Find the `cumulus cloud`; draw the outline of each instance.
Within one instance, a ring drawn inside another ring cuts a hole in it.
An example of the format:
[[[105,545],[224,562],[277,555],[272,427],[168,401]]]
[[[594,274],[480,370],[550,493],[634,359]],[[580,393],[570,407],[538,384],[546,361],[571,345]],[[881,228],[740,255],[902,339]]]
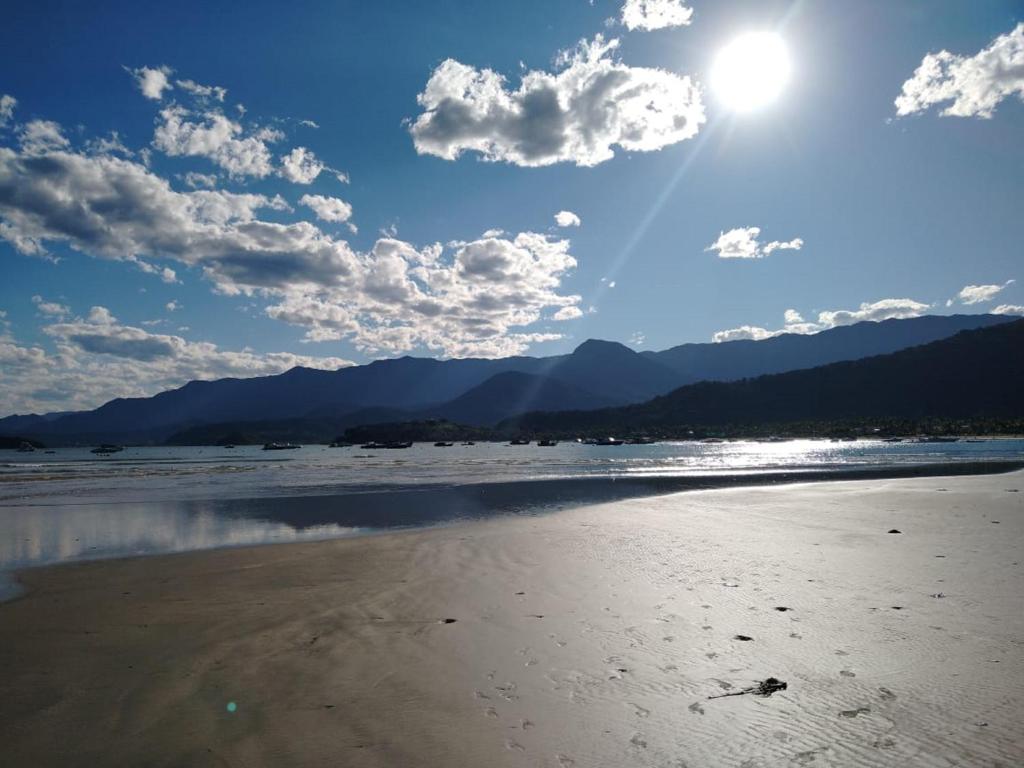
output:
[[[349,338],[363,351],[396,353],[421,345],[450,357],[480,356],[491,357],[522,353],[531,343],[561,338],[559,334],[533,333],[518,329],[537,322],[546,308],[574,306],[581,297],[558,294],[561,276],[577,264],[568,251],[569,242],[526,231],[512,238],[494,236],[418,249],[406,242],[382,237],[361,260],[361,286],[356,296],[349,290],[287,296],[284,301],[268,308],[269,316],[307,328],[308,341]]]
[[[305,185],[313,182],[325,168],[324,164],[317,159],[313,152],[303,147],[296,147],[289,153],[281,157],[281,167],[280,172],[282,177],[291,182]]]
[[[212,86],[202,85],[189,79],[175,81],[176,86],[187,92],[198,99],[207,100],[215,100],[219,102],[224,102],[227,93],[227,89],[219,86]]]
[[[173,88],[169,78],[173,71],[169,66],[145,67],[135,68],[125,68],[134,78],[137,86],[146,98],[154,100],[161,100],[165,91]]]
[[[744,339],[761,340],[788,333],[803,334],[815,333],[835,327],[866,321],[877,321],[915,317],[925,314],[931,307],[931,305],[906,298],[882,299],[872,303],[863,303],[855,310],[827,310],[819,312],[816,322],[806,321],[797,310],[787,309],[784,315],[784,326],[777,330],[770,330],[762,327],[746,325],[713,333],[712,341],[716,343]]]
[[[800,250],[805,242],[800,238],[795,238],[789,241],[772,241],[762,245],[758,240],[761,231],[759,227],[734,228],[726,232],[720,232],[719,238],[704,251],[714,251],[718,253],[719,258],[737,258],[752,259],[766,257],[776,250]]]
[[[270,316],[305,328],[308,342],[347,338],[366,352],[402,352],[421,345],[448,356],[499,356],[522,352],[532,343],[559,338],[558,334],[532,332],[528,327],[551,312],[579,304],[580,297],[560,292],[561,278],[576,266],[568,240],[530,232],[508,235],[494,231],[474,240],[418,247],[391,237],[382,237],[369,251],[361,254],[308,221],[277,223],[259,219],[262,209],[289,210],[281,198],[213,190],[177,191],[143,165],[123,158],[83,154],[63,149],[36,156],[0,146],[0,235],[24,253],[44,253],[47,242],[59,242],[90,256],[132,262],[146,271],[152,258],[196,268],[220,293],[248,295],[274,302],[264,310]]]
[[[1016,281],[1011,279],[1002,284],[976,285],[970,285],[964,286],[955,298],[946,303],[948,307],[956,301],[966,305],[971,305],[990,301],[1003,290]]]
[[[620,15],[621,23],[630,30],[638,29],[647,31],[687,25],[691,23],[693,13],[692,9],[684,5],[682,0],[625,0],[622,6]]]
[[[991,314],[1004,315],[1024,315],[1024,306],[1004,304],[998,306],[991,310]]]
[[[561,308],[553,314],[552,319],[556,321],[572,320],[583,316],[582,310],[577,306],[567,306]]]
[[[974,55],[967,57],[944,50],[926,55],[912,77],[903,84],[901,93],[895,101],[897,115],[904,116],[924,111],[935,105],[950,102],[940,113],[947,116],[991,118],[1000,101],[1015,95],[1024,99],[1024,23],[1020,23],[1010,32],[999,36],[986,48]]]
[[[479,69],[448,58],[435,69],[417,101],[424,110],[409,126],[417,152],[455,161],[466,150],[480,153],[484,159],[534,167],[569,161],[580,166],[593,166],[613,158],[615,145],[627,151],[654,151],[696,136],[705,118],[699,88],[688,78],[661,69],[626,66],[613,55],[619,41],[605,41],[601,35],[560,56],[557,72],[530,71],[523,75],[518,90],[508,90],[504,77],[490,69]]]
[[[299,204],[310,208],[319,219],[330,222],[343,223],[348,221],[352,214],[352,206],[339,198],[319,195],[307,195],[300,197]]]
[[[557,225],[558,226],[563,228],[572,227],[579,227],[581,224],[581,220],[578,215],[570,211],[563,210],[555,214],[554,219]]]
[[[218,180],[216,174],[204,174],[196,172],[186,172],[183,178],[185,184],[194,189],[202,188],[211,189],[216,187]]]
[[[353,363],[336,357],[314,357],[284,353],[257,353],[250,350],[235,351],[223,350],[213,343],[188,341],[180,336],[150,333],[144,329],[121,324],[106,307],[94,307],[87,317],[43,326],[43,331],[55,347],[53,351],[21,344],[10,338],[0,338],[0,388],[5,394],[5,406],[12,412],[36,412],[95,407],[112,398],[148,396],[195,379],[213,379],[231,376],[247,377],[280,373],[298,365],[333,370]]]
[[[60,126],[56,122],[44,120],[33,120],[23,126],[19,134],[19,142],[23,153],[30,155],[38,155],[66,148],[71,142],[64,136]]]
[[[71,312],[68,307],[59,303],[46,301],[39,295],[34,295],[31,300],[36,307],[37,311],[44,315],[54,317],[63,317]]]
[[[12,96],[4,94],[0,96],[0,128],[4,127],[12,120],[14,111],[18,101]]]
[[[160,111],[153,139],[153,146],[169,156],[205,157],[223,169],[232,177],[252,176],[262,179],[273,172],[272,156],[267,143],[281,139],[282,135],[272,129],[265,129],[246,136],[242,125],[218,112],[193,113],[179,106],[170,106]]]

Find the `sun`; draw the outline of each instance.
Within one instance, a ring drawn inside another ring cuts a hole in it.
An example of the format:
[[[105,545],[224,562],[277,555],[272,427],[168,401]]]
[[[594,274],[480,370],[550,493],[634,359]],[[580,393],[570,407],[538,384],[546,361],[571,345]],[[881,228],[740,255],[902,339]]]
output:
[[[791,74],[791,62],[786,44],[778,34],[771,32],[748,32],[734,39],[718,52],[712,67],[710,80],[712,89],[718,99],[728,108],[737,112],[749,112],[773,102],[786,86]]]

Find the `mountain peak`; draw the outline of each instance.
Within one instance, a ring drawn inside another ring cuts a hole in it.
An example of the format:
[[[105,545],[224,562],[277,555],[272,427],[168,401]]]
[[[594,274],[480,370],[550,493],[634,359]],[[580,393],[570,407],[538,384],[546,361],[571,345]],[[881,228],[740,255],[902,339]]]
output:
[[[635,354],[633,350],[618,342],[596,339],[588,339],[582,343],[573,351],[572,355],[603,353],[620,353],[624,351]]]

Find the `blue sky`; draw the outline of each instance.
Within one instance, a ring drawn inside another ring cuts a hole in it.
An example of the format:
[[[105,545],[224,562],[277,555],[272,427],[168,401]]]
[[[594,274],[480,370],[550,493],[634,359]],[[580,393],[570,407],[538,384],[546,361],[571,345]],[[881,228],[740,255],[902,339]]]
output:
[[[450,356],[560,353],[593,336],[656,350],[684,342],[812,331],[861,319],[948,312],[1024,311],[1020,241],[1024,44],[1020,2],[726,2],[722,0],[566,0],[558,2],[249,3],[241,13],[234,4],[34,3],[7,10],[0,41],[0,192],[0,411],[47,411],[98,405],[113,396],[149,394],[194,378],[271,373],[299,364],[328,367],[403,354]],[[713,85],[712,65],[723,46],[748,31],[770,31],[783,40],[791,60],[791,75],[776,101],[744,114],[728,108]],[[659,9],[686,21],[656,28]],[[624,25],[624,2],[646,23]],[[937,68],[931,80],[916,71],[930,61]]]

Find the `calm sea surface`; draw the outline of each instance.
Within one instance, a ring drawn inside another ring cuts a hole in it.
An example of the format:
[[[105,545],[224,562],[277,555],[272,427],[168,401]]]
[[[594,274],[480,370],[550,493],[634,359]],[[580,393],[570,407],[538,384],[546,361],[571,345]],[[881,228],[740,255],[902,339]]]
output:
[[[398,527],[434,524],[495,514],[537,512],[564,505],[727,483],[828,475],[842,471],[885,470],[949,462],[964,466],[970,462],[1024,459],[1024,440],[939,443],[840,442],[800,440],[777,443],[737,442],[718,443],[668,442],[651,445],[606,447],[564,443],[551,447],[482,444],[439,448],[423,443],[402,451],[308,446],[292,451],[262,451],[258,446],[229,449],[204,447],[130,448],[110,456],[95,456],[86,449],[58,449],[55,453],[0,452],[0,570],[89,558],[160,553],[236,545],[331,538]]]

